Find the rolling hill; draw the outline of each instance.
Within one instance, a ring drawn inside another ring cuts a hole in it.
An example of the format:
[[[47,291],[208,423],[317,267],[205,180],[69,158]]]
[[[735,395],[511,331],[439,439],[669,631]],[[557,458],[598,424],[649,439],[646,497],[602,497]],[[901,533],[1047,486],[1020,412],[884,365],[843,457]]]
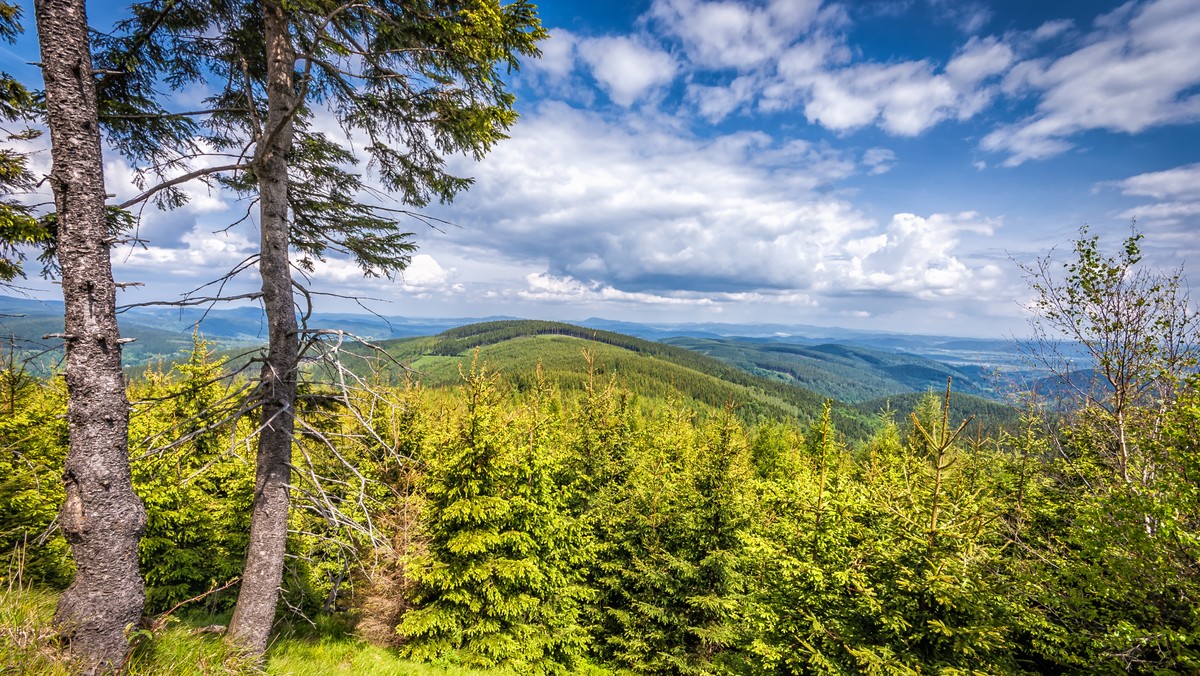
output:
[[[839,428],[851,436],[861,436],[876,424],[878,411],[890,400],[893,410],[909,410],[907,394],[943,389],[946,376],[954,376],[956,403],[981,412],[991,404],[965,395],[994,396],[977,363],[950,364],[926,357],[853,343],[791,342],[795,337],[732,338],[715,334],[666,338],[663,343],[606,330],[548,321],[506,320],[476,322],[460,319],[429,320],[330,315],[319,317],[319,323],[381,340],[393,358],[412,367],[426,385],[437,386],[457,382],[460,367],[468,367],[475,352],[518,387],[528,387],[539,359],[546,374],[564,388],[582,388],[589,375],[584,350],[594,351],[597,376],[611,378],[644,398],[679,398],[691,405],[709,407],[735,403],[744,419],[779,418],[812,421],[827,398],[837,401],[833,411]],[[134,377],[157,358],[175,359],[190,349],[192,325],[204,315],[201,309],[135,308],[121,315],[123,334],[138,339],[124,347],[125,360]],[[51,373],[61,358],[61,341],[41,337],[61,331],[61,303],[0,296],[0,338],[12,343],[32,373]],[[238,363],[245,362],[247,349],[262,343],[260,309],[251,307],[217,310],[204,317],[204,335]],[[419,332],[417,337],[394,338]]]
[[[747,419],[778,418],[812,422],[819,414],[826,398],[808,390],[751,375],[718,360],[682,348],[610,332],[547,321],[497,321],[464,326],[430,337],[391,340],[380,343],[393,359],[407,365],[425,385],[438,386],[459,382],[461,369],[468,369],[476,356],[517,388],[530,387],[538,363],[548,379],[565,389],[582,389],[590,376],[586,353],[591,353],[596,377],[613,380],[644,398],[668,399],[674,397],[703,408],[721,407],[730,402],[736,405],[741,416]],[[834,403],[833,414],[837,428],[853,438],[865,435],[873,425],[872,417],[847,404]]]
[[[755,375],[784,382],[812,390],[823,396],[851,403],[858,403],[893,395],[944,388],[947,377],[953,377],[955,392],[986,397],[995,396],[985,368],[978,365],[953,365],[905,352],[874,349],[851,344],[829,344],[807,345],[742,339],[681,337],[666,339],[666,343],[708,355]]]
[[[477,356],[517,388],[530,387],[538,362],[549,379],[565,389],[582,389],[587,381],[589,368],[585,353],[591,352],[597,377],[611,378],[642,397],[663,399],[674,396],[702,407],[720,407],[731,401],[739,406],[739,413],[747,419],[776,418],[813,422],[827,399],[832,399],[835,426],[850,438],[862,438],[878,423],[879,411],[890,404],[891,409],[907,413],[929,387],[900,390],[887,399],[874,398],[850,404],[779,378],[755,375],[723,361],[683,347],[563,323],[540,321],[494,321],[458,327],[434,336],[386,341],[380,344],[394,360],[406,365],[427,386],[455,384]],[[952,414],[963,417],[974,416],[990,428],[1015,421],[1011,408],[956,390]],[[924,373],[921,368],[934,369],[915,358],[913,373]],[[851,366],[845,365],[844,381],[851,379]],[[948,367],[941,365],[938,376]],[[938,385],[945,388],[944,376]],[[898,365],[910,363],[900,358]]]

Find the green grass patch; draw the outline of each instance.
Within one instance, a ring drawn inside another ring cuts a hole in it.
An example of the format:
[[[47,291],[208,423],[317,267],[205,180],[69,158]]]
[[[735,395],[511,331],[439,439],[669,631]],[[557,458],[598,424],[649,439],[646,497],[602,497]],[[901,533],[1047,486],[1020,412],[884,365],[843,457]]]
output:
[[[399,658],[394,652],[332,630],[326,635],[320,631],[283,629],[271,642],[264,668],[243,656],[218,635],[196,632],[199,627],[228,621],[226,616],[191,616],[173,620],[152,635],[144,631],[135,637],[137,644],[124,673],[128,676],[276,676],[493,676],[506,672],[470,670],[457,665],[452,658],[438,664],[423,664]],[[70,663],[52,628],[52,619],[59,592],[34,588],[0,589],[0,675],[71,676]],[[577,673],[599,676],[608,672],[586,666]]]

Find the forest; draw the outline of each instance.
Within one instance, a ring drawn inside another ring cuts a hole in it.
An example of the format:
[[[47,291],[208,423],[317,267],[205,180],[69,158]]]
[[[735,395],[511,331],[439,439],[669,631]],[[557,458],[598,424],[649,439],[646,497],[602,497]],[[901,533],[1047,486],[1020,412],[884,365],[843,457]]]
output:
[[[1030,292],[1031,334],[1015,346],[1039,377],[1002,404],[984,372],[846,346],[756,347],[715,339],[656,342],[549,321],[489,321],[418,338],[372,341],[313,319],[322,302],[359,301],[321,286],[317,269],[333,261],[393,281],[413,263],[414,226],[453,226],[425,209],[452,201],[475,181],[460,170],[505,140],[518,115],[509,81],[549,35],[527,0],[147,0],[124,8],[110,31],[89,25],[84,0],[40,0],[33,5],[43,89],[0,72],[0,285],[21,279],[34,258],[62,292],[62,318],[35,320],[55,346],[32,361],[11,341],[0,377],[0,673],[63,674],[837,674],[1200,673],[1200,318],[1182,272],[1150,267],[1138,228],[1112,253],[1084,226],[1069,248],[1020,265]],[[208,190],[239,204],[223,231],[250,230],[246,257],[178,299],[117,303],[138,282],[118,281],[117,246],[139,247],[144,209],[174,211]],[[117,315],[134,307],[203,312],[231,302],[261,317],[263,335],[226,344],[161,331],[134,348]],[[15,43],[24,29],[21,5],[0,1],[0,41]],[[117,198],[105,178],[106,159],[120,157],[137,192]],[[913,387],[935,373],[949,375],[933,389]]]
[[[908,673],[1191,673],[1200,667],[1200,482],[1200,402],[1194,350],[1172,351],[1195,337],[1196,310],[1168,302],[1183,290],[1178,277],[1153,277],[1156,295],[1122,285],[1141,274],[1134,235],[1131,256],[1102,254],[1094,237],[1076,241],[1075,271],[1043,297],[1047,303],[1075,293],[1075,329],[1097,353],[1091,384],[1079,396],[1013,401],[1019,412],[986,430],[955,407],[954,385],[922,395],[910,411],[880,410],[849,433],[836,422],[837,402],[745,411],[734,389],[714,394],[699,373],[666,375],[674,387],[656,388],[646,341],[535,321],[474,325],[433,337],[356,347],[335,360],[309,360],[300,381],[286,568],[277,632],[298,632],[307,640],[386,648],[394,674],[423,661],[451,672],[706,674]],[[253,439],[256,424],[240,397],[249,379],[198,336],[191,351],[141,372],[129,385],[131,478],[149,517],[138,550],[151,628],[135,632],[131,673],[160,673],[163,644],[221,645],[220,638],[194,637],[192,628],[226,623],[244,558],[254,485]],[[59,475],[67,447],[63,380],[32,377],[12,363],[4,370],[0,547],[12,554],[4,578],[3,662],[54,671],[56,659],[34,635],[19,631],[73,575],[67,544],[54,524],[63,493]],[[1184,315],[1118,313],[1127,332],[1118,342],[1089,316],[1141,296]],[[252,673],[258,663],[226,657],[222,673]]]

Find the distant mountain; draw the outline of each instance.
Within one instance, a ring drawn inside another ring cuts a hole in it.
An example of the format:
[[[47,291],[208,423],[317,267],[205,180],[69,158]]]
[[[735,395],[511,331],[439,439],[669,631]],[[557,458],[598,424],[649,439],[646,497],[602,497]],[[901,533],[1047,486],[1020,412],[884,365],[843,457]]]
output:
[[[956,393],[992,395],[976,350],[1004,346],[965,338],[954,344],[932,337],[908,337],[924,350],[942,350],[958,362],[860,345],[859,341],[887,341],[887,335],[845,331],[843,341],[802,337],[780,325],[692,324],[685,327],[694,337],[667,336],[676,329],[594,319],[586,327],[556,322],[503,319],[479,322],[464,318],[415,319],[353,314],[328,314],[315,316],[310,324],[345,330],[384,346],[397,361],[407,364],[429,386],[457,382],[461,368],[468,368],[475,351],[519,387],[528,387],[537,364],[564,387],[582,387],[588,377],[584,350],[593,351],[598,377],[612,377],[642,397],[680,398],[706,408],[734,403],[745,418],[790,418],[812,422],[826,399],[835,400],[834,414],[839,429],[850,436],[862,436],[872,427],[885,398],[898,403],[908,394],[943,389],[947,375],[954,378]],[[247,346],[265,343],[261,311],[254,307],[216,309],[132,308],[121,314],[122,334],[138,339],[123,348],[128,366],[144,365],[161,355],[169,359],[190,349],[192,328],[200,321],[205,338],[215,341],[219,348],[244,353]],[[24,355],[41,355],[32,365],[38,372],[51,369],[60,357],[61,342],[41,336],[61,331],[62,303],[0,296],[0,340],[7,335]],[[749,334],[735,337],[718,334],[740,328]],[[633,330],[664,342],[631,335]],[[631,333],[616,332],[603,327],[623,328]]]
[[[947,378],[953,378],[955,391],[980,396],[995,396],[985,369],[976,365],[955,366],[920,356],[902,352],[873,349],[851,344],[802,345],[720,338],[671,338],[664,342],[706,354],[753,374],[810,389],[824,396],[852,403],[862,402],[886,396],[944,388]]]
[[[944,374],[954,375],[966,391],[987,394],[987,372],[1020,372],[1024,367],[1009,341],[898,334],[805,325],[701,323],[679,324],[637,323],[591,318],[582,323],[586,329],[658,341],[685,338],[715,342],[690,344],[753,374],[786,381],[855,402],[890,393],[925,388],[928,381],[944,380]],[[198,322],[203,336],[225,349],[265,343],[266,331],[261,309],[255,306],[226,308],[175,307],[130,307],[120,314],[123,335],[138,339],[124,348],[127,365],[144,364],[160,355],[170,358],[190,347],[192,331]],[[52,359],[60,341],[43,340],[41,336],[61,331],[62,302],[0,296],[0,337],[7,336],[26,355],[46,353],[44,359]],[[457,327],[508,318],[420,318],[390,317],[361,313],[318,313],[310,319],[309,326],[340,329],[372,341],[438,334]],[[873,360],[883,359],[875,353],[903,353],[885,367],[865,370]],[[816,351],[786,356],[798,345]],[[845,354],[836,354],[826,345],[845,346]],[[1037,375],[1021,374],[1016,380],[1033,381]]]
[[[159,357],[172,358],[191,347],[193,330],[199,324],[203,337],[218,344],[222,348],[233,348],[266,342],[266,324],[261,309],[253,306],[211,309],[192,307],[181,308],[154,306],[128,308],[119,313],[122,336],[136,339],[123,347],[124,362],[131,366],[143,365]],[[45,370],[57,362],[62,340],[42,336],[62,332],[62,301],[46,301],[0,295],[0,343],[15,346],[24,358],[36,358],[30,365],[36,371]],[[309,325],[343,330],[368,340],[384,340],[399,337],[437,334],[447,329],[480,321],[476,318],[415,318],[385,317],[368,314],[330,313],[314,315]]]

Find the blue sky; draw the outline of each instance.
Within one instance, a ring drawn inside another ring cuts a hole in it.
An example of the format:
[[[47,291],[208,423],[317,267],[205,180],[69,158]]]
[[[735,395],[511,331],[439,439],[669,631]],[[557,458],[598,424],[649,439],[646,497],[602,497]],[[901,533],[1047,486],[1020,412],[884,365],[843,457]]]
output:
[[[1066,243],[1085,222],[1114,246],[1126,235],[1132,216],[1146,233],[1150,262],[1168,268],[1198,259],[1200,223],[1200,3],[1190,0],[1091,2],[867,0],[846,3],[811,0],[652,0],[606,3],[545,0],[539,12],[553,36],[512,81],[522,116],[510,138],[481,163],[456,162],[477,181],[471,192],[434,213],[462,227],[419,231],[419,254],[402,280],[362,280],[350,262],[331,260],[317,270],[313,285],[340,293],[382,299],[371,306],[383,314],[422,316],[510,315],[569,320],[596,316],[637,321],[783,322],[964,335],[1023,333],[1027,292],[1016,265]],[[258,237],[252,227],[220,232],[240,206],[228,195],[196,187],[191,204],[175,212],[145,212],[141,229],[150,246],[114,254],[119,280],[148,282],[126,300],[180,293],[243,259]],[[105,168],[111,192],[133,195],[131,171],[114,155]],[[9,71],[37,57],[28,40],[0,53]],[[111,21],[116,3],[89,3],[95,25]],[[329,299],[322,310],[354,310],[347,302]],[[30,280],[31,294],[52,288]],[[179,106],[203,94],[184,92]]]

